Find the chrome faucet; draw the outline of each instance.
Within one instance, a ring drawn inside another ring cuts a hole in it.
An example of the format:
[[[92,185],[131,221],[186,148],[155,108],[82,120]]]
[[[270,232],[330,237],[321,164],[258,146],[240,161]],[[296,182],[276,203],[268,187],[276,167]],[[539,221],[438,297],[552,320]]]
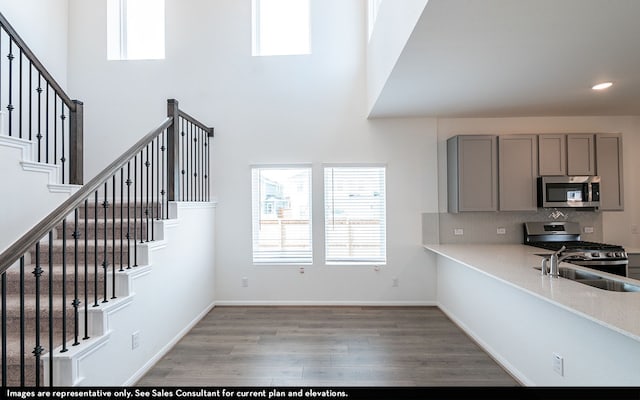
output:
[[[559,263],[571,254],[561,256],[560,258],[559,253],[565,250],[566,246],[563,245],[560,249],[553,253],[545,257],[542,261],[541,268],[542,275],[549,275],[553,277],[559,277]]]

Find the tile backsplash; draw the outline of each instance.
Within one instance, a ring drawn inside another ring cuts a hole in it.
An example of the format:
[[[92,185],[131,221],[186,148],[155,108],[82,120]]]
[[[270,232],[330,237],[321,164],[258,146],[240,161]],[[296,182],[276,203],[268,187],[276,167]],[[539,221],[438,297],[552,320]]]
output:
[[[423,243],[438,243],[443,244],[470,243],[513,244],[522,243],[524,238],[524,222],[535,221],[562,221],[566,220],[579,223],[582,229],[581,240],[602,242],[602,216],[601,212],[558,209],[540,209],[534,212],[471,212],[449,213],[424,213],[422,217]]]

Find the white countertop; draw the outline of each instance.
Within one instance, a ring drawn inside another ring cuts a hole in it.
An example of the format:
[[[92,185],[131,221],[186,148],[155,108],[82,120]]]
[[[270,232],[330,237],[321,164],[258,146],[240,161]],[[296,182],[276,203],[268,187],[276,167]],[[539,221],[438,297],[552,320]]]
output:
[[[423,246],[427,249],[536,296],[634,339],[640,341],[640,292],[614,292],[596,288],[564,278],[552,278],[548,276],[542,276],[540,270],[533,267],[540,267],[541,259],[536,253],[551,253],[546,250],[520,244],[435,244]],[[616,279],[623,279],[638,285],[638,281],[614,275],[610,275]],[[561,263],[576,269],[583,269],[577,265]]]

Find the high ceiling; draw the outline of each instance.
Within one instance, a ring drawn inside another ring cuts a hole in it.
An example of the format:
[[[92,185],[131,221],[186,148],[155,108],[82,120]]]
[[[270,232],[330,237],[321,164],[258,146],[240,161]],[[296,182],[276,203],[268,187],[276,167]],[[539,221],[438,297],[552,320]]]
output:
[[[370,117],[406,117],[410,116],[453,117],[561,116],[586,115],[640,115],[640,0],[429,0],[415,29],[371,112]],[[606,91],[594,91],[590,87],[599,81],[611,81],[615,84]]]

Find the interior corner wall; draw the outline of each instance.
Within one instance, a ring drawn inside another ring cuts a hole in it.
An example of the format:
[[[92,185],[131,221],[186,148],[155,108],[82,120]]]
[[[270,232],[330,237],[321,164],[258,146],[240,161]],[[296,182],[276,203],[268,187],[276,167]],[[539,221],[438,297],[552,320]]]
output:
[[[368,112],[373,108],[384,86],[425,8],[429,0],[414,0],[392,1],[381,1],[368,46],[367,51],[368,96],[367,101]]]
[[[367,120],[366,69],[366,0],[311,0],[312,54],[303,56],[251,57],[251,2],[232,0],[166,0],[166,60],[149,61],[106,61],[106,11],[102,3],[70,0],[70,88],[85,101],[85,164],[89,178],[165,118],[167,98],[176,98],[187,113],[216,128],[211,151],[212,193],[218,200],[216,227],[216,304],[367,304],[414,305],[435,304],[435,261],[422,247],[421,213],[437,211],[437,149],[436,120],[431,118]],[[372,266],[326,266],[319,255],[322,249],[322,163],[383,163],[387,165],[387,264],[377,270]],[[252,264],[251,184],[250,165],[265,163],[302,163],[313,164],[314,262],[300,274],[298,266],[256,266]],[[242,287],[243,278],[247,278],[248,286]]]
[[[68,0],[0,0],[0,11],[59,84],[65,90],[67,83],[68,39]],[[68,93],[72,98],[76,98],[72,93]]]

